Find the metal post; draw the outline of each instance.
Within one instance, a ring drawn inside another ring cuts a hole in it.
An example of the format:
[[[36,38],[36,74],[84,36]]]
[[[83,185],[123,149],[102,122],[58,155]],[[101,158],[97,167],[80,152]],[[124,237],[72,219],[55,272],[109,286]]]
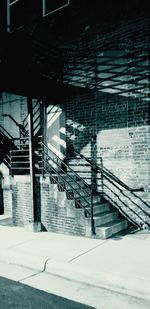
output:
[[[104,194],[104,183],[103,170],[103,162],[102,157],[100,158],[101,164],[101,187],[102,191],[101,189],[102,193],[102,198]]]
[[[91,204],[90,202],[91,210],[91,234],[94,235],[95,235],[95,229],[93,215],[93,189],[91,189]]]
[[[45,102],[41,102],[40,108],[40,112],[41,118],[40,117],[41,123],[40,122],[41,130],[41,135],[42,133],[41,142],[41,151],[42,167],[42,172],[44,178],[44,165],[46,161],[45,154],[45,150],[43,145],[46,145],[46,132],[47,128],[46,111],[46,107]]]
[[[35,173],[34,156],[34,142],[33,137],[33,115],[32,102],[32,98],[28,97],[27,99],[28,107],[28,117],[29,135],[29,153],[30,171],[31,189],[31,202],[33,214],[33,222],[36,223],[38,222],[38,212],[36,200],[36,190]]]

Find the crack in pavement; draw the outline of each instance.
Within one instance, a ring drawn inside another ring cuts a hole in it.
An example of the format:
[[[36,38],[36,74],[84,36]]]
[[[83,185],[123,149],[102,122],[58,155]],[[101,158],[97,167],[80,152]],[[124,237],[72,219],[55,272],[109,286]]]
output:
[[[68,263],[69,263],[84,255],[98,247],[104,245],[107,241],[107,244],[109,240],[107,239],[102,242],[104,243],[101,243],[95,246],[80,254],[68,261]]]

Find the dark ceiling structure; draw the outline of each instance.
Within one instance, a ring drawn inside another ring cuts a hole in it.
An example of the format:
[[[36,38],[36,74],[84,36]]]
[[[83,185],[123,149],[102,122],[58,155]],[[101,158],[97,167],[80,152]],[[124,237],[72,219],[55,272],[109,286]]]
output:
[[[149,53],[150,47],[148,41],[149,33],[148,22],[149,18],[147,2],[138,0],[116,1],[107,2],[109,1],[70,0],[70,4],[62,9],[52,14],[42,17],[41,14],[41,0],[21,1],[23,9],[20,13],[17,26],[11,31],[7,31],[6,22],[6,8],[3,0],[1,1],[1,31],[0,35],[1,39],[0,54],[0,78],[1,82],[0,89],[1,90],[44,99],[61,97],[70,93],[87,90],[91,91],[96,90],[104,93],[115,94],[122,96],[147,99],[149,83]],[[142,29],[141,18],[146,19],[145,37],[141,38],[142,43],[141,47],[136,45],[134,41]],[[132,30],[127,42],[119,40],[120,28],[124,36],[125,26],[128,21]],[[131,24],[133,20],[137,20],[137,26]],[[94,43],[97,37],[98,43],[96,47]]]

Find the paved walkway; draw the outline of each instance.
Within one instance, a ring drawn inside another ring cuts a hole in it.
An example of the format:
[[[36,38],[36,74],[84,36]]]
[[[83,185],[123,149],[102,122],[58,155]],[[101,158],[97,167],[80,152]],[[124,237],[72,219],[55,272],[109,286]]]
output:
[[[21,228],[16,227],[0,226],[0,261],[11,264],[18,265],[31,269],[44,272],[66,278],[75,281],[84,282],[94,286],[107,288],[119,292],[126,293],[129,295],[140,297],[150,301],[150,232],[145,230],[137,233],[113,238],[107,240],[93,239],[75,236],[71,236],[47,232],[34,233]]]

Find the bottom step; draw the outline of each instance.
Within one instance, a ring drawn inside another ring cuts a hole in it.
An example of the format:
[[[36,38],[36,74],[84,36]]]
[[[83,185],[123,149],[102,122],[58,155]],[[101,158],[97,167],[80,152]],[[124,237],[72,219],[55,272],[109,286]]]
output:
[[[128,224],[127,220],[124,220],[118,219],[102,225],[96,227],[96,235],[100,237],[98,238],[105,239],[106,239],[119,232],[122,230],[126,229],[128,225]]]
[[[13,218],[7,215],[0,215],[0,226],[13,226],[12,219]]]

